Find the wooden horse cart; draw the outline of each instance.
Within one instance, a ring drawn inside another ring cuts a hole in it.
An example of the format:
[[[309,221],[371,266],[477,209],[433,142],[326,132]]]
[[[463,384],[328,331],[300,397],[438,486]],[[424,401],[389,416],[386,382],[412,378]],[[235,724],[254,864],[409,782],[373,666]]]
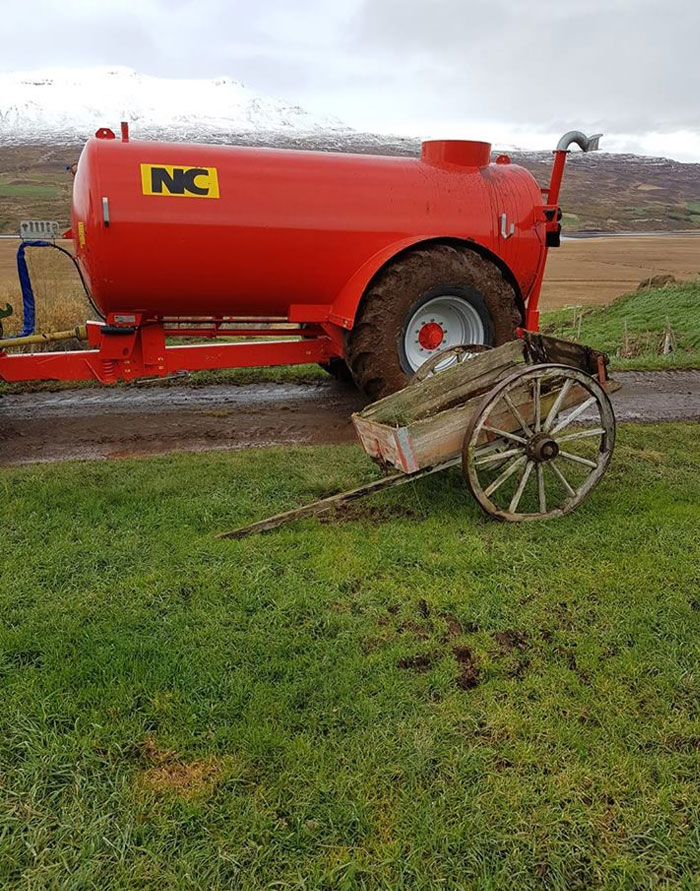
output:
[[[382,466],[386,475],[376,481],[221,535],[233,539],[276,528],[291,521],[335,509],[375,492],[402,485],[461,463],[467,486],[483,510],[496,519],[513,522],[560,517],[576,509],[600,481],[611,460],[615,439],[615,420],[608,393],[617,388],[607,375],[607,357],[601,352],[570,342],[526,332],[520,338],[493,349],[464,345],[436,355],[421,368],[407,387],[370,405],[352,417],[360,442],[367,453]]]

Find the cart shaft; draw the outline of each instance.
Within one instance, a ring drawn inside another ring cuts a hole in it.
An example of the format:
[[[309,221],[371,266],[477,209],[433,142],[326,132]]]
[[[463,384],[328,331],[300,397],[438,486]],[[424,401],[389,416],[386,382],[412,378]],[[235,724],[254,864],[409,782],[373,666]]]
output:
[[[409,474],[398,472],[353,489],[268,518],[264,520],[220,534],[218,539],[239,539],[254,534],[270,531],[297,520],[317,515],[343,506],[373,493],[403,485],[456,465],[461,462],[461,456],[433,467],[428,467]]]

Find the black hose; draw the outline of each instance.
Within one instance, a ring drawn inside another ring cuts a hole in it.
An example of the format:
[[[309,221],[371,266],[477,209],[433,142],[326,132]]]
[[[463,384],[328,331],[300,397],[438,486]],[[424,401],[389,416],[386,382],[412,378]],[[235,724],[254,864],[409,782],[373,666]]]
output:
[[[78,274],[87,300],[94,312],[98,315],[100,319],[104,320],[105,316],[96,305],[93,300],[81,269],[75,256],[69,251],[67,249],[53,243],[49,243],[50,246],[58,250],[68,256],[73,264]]]

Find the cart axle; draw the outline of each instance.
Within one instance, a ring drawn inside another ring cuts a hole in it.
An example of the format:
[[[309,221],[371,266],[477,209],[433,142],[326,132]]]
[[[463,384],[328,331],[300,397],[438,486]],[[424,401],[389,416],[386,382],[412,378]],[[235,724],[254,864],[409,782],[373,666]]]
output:
[[[541,433],[534,436],[528,443],[526,449],[529,458],[539,463],[554,460],[559,454],[559,444],[546,433]]]

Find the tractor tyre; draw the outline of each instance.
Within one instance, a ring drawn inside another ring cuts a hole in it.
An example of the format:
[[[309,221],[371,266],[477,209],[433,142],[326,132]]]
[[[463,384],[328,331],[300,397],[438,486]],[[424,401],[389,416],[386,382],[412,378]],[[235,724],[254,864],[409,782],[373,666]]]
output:
[[[353,378],[345,360],[343,358],[335,357],[326,362],[318,363],[320,368],[340,382],[348,384],[354,384]],[[302,331],[310,327],[307,323],[302,323],[300,327]],[[305,336],[302,332],[302,338]]]
[[[440,350],[466,343],[480,343],[497,346],[516,338],[516,328],[523,323],[514,290],[497,265],[471,250],[446,245],[415,249],[384,268],[370,283],[358,310],[353,328],[346,337],[346,360],[358,388],[373,399],[381,398],[405,386],[421,364]]]
[[[337,357],[331,359],[327,362],[323,363],[319,363],[320,367],[330,375],[340,382],[346,384],[353,384],[354,382],[352,374],[345,360]]]

